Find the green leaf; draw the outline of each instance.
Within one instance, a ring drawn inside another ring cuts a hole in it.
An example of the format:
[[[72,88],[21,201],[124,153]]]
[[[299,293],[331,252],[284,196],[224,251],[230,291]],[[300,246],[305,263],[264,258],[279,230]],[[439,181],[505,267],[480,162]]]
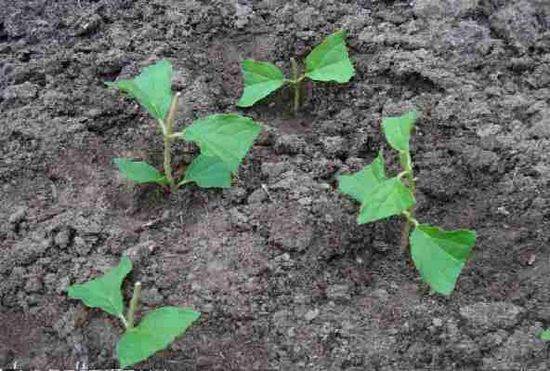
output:
[[[185,181],[195,181],[199,186],[204,183],[208,187],[227,187],[229,176],[237,171],[239,165],[251,147],[254,141],[261,131],[261,126],[249,118],[233,114],[216,114],[196,121],[183,132],[181,136],[185,139],[197,143],[201,150],[201,155],[194,160],[186,174]]]
[[[215,156],[209,156],[201,154],[196,158],[193,161],[186,171],[185,176],[186,182],[196,182],[201,188],[210,188],[214,187],[221,188],[229,188],[231,185],[231,177],[232,173],[224,162]]]
[[[421,224],[415,228],[410,237],[412,259],[423,280],[428,283],[433,290],[444,295],[448,295],[453,291],[459,275],[476,241],[476,235],[475,231],[467,230],[445,231],[439,228],[425,224]]]
[[[539,338],[544,341],[550,341],[550,329],[546,329],[540,333]]]
[[[117,354],[121,368],[123,368],[133,365],[148,358],[155,353],[166,348],[174,341],[176,337],[184,333],[191,324],[199,318],[200,313],[187,308],[169,307],[162,307],[147,314],[142,320],[138,326],[127,330],[120,339],[117,345]]]
[[[379,154],[369,165],[365,166],[362,170],[351,175],[342,175],[338,177],[339,191],[342,193],[350,196],[359,202],[365,201],[373,189],[386,179],[384,165],[384,160],[381,151]]]
[[[172,97],[171,87],[172,69],[171,63],[167,60],[162,60],[153,65],[145,68],[136,78],[129,80],[121,80],[114,82],[105,83],[109,86],[115,87],[128,94],[134,98],[155,118],[162,121],[168,113]]]
[[[163,175],[156,169],[152,166],[145,162],[141,161],[134,161],[127,158],[116,158],[114,161],[120,172],[127,178],[135,182],[140,184],[149,183],[157,183],[163,185],[169,184],[168,183],[164,175]]]
[[[362,224],[386,218],[391,216],[400,214],[415,204],[414,197],[409,189],[396,177],[381,182],[369,192],[363,200],[358,219],[358,224]]]
[[[124,306],[121,291],[121,286],[123,281],[126,276],[132,269],[132,264],[129,257],[123,256],[118,266],[112,268],[102,276],[82,284],[76,284],[69,287],[68,294],[70,298],[82,300],[86,306],[93,308],[100,308],[111,315],[118,316],[123,315]]]
[[[383,130],[387,141],[395,150],[409,152],[409,143],[412,129],[415,122],[417,120],[418,114],[416,110],[412,110],[401,116],[384,118],[382,121]]]
[[[323,42],[313,49],[310,54],[306,57],[305,63],[306,67],[306,76],[313,80],[320,81],[334,81],[340,83],[346,83],[352,78],[355,72],[352,64],[349,58],[345,42],[346,35],[346,31],[338,31],[325,38]]]
[[[237,103],[237,106],[242,107],[249,107],[253,105],[258,101],[280,88],[285,83],[285,78],[283,73],[278,67],[271,63],[252,60],[250,59],[242,61],[242,72],[244,80],[244,90],[240,99]]]

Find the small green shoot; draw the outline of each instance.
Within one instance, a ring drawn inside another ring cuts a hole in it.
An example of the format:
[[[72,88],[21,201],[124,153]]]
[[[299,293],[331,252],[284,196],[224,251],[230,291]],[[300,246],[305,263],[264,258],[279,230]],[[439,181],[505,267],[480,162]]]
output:
[[[363,224],[402,214],[406,220],[402,232],[402,242],[404,249],[410,245],[412,259],[422,278],[435,292],[448,296],[454,290],[458,277],[476,242],[476,233],[472,230],[462,230],[448,231],[426,224],[421,224],[415,219],[414,212],[416,183],[410,151],[410,137],[418,113],[413,110],[401,116],[382,119],[382,128],[387,141],[398,153],[399,161],[403,171],[395,177],[387,178],[382,153],[371,163],[355,174],[339,176],[339,191],[353,198],[361,204],[357,223]]]
[[[172,66],[169,61],[164,60],[147,67],[134,79],[106,83],[108,86],[116,88],[130,95],[157,121],[164,142],[164,174],[143,161],[136,161],[126,158],[116,158],[114,163],[125,177],[139,184],[154,183],[169,187],[174,190],[188,183],[194,182],[201,187],[206,188],[212,187],[227,188],[231,186],[232,177],[237,171],[238,167],[261,131],[261,126],[249,118],[234,114],[216,114],[198,120],[181,132],[175,132],[175,119],[180,93],[173,94],[171,88]],[[201,154],[195,158],[182,174],[174,174],[172,166],[172,141],[179,139],[195,142],[201,149]]]
[[[302,82],[307,78],[315,81],[345,83],[351,79],[355,72],[349,57],[345,42],[346,31],[338,31],[325,38],[322,43],[315,47],[305,59],[305,72],[300,75],[298,63],[291,57],[292,79],[286,79],[282,71],[272,63],[247,59],[242,62],[242,72],[244,80],[244,91],[236,106],[241,107],[251,107],[257,102],[266,97],[286,84],[291,85],[294,89],[294,112],[298,111],[301,100],[301,92]]]
[[[184,333],[190,325],[200,317],[200,313],[190,309],[169,306],[156,309],[146,314],[138,325],[135,325],[135,316],[139,301],[141,290],[141,285],[138,281],[134,287],[133,294],[126,317],[124,313],[124,305],[121,290],[121,286],[126,276],[132,270],[132,263],[128,257],[122,257],[119,265],[111,269],[102,276],[82,284],[76,284],[69,287],[68,294],[70,298],[79,299],[87,306],[93,308],[98,308],[120,319],[125,329],[124,333],[117,343],[117,356],[121,367],[125,368],[147,359],[155,353],[168,347],[176,338]]]
[[[546,329],[539,334],[539,338],[544,341],[550,341],[550,329]]]

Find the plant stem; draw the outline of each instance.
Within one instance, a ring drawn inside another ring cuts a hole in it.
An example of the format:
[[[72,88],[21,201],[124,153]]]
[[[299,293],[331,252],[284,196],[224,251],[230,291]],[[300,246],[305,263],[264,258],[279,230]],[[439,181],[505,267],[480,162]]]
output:
[[[171,188],[174,189],[175,185],[172,173],[171,158],[171,143],[173,139],[173,131],[175,118],[175,114],[177,109],[177,105],[180,94],[179,92],[174,95],[172,99],[167,117],[164,123],[165,130],[163,134],[164,150],[164,170],[166,178],[169,183]]]
[[[408,187],[414,197],[415,196],[416,186],[412,165],[412,161],[411,159],[410,152],[406,151],[401,151],[399,154],[400,163],[404,171],[398,175],[400,177],[404,176],[407,180]],[[407,250],[409,246],[409,235],[412,227],[418,225],[418,223],[414,217],[414,205],[406,211],[402,213],[407,219],[405,223],[402,228],[401,235],[401,245],[403,249]]]
[[[119,315],[119,318],[123,324],[126,330],[128,327],[128,323],[125,317],[123,316],[125,315]]]
[[[135,313],[139,302],[141,291],[141,284],[140,282],[136,282],[134,286],[133,294],[130,302],[129,307],[127,314],[127,318],[126,329],[130,329],[134,327]]]
[[[163,140],[164,144],[164,170],[166,178],[169,182],[171,189],[174,185],[174,180],[172,175],[171,160],[171,140],[168,136],[164,136]]]
[[[184,185],[192,182],[191,180],[187,179],[184,178],[184,179],[177,184],[177,186],[178,188]]]
[[[296,114],[299,108],[300,104],[300,97],[301,83],[302,79],[299,76],[298,64],[297,63],[295,59],[296,58],[291,58],[292,78],[292,83],[294,86],[294,102],[293,109],[295,114]]]
[[[401,214],[403,214],[409,223],[411,225],[415,226],[415,227],[419,225],[419,222],[408,212],[410,211],[405,211]]]
[[[174,123],[175,119],[175,115],[177,111],[177,105],[179,98],[181,94],[180,92],[177,92],[172,98],[168,113],[167,118],[166,120],[171,129],[173,130]]]

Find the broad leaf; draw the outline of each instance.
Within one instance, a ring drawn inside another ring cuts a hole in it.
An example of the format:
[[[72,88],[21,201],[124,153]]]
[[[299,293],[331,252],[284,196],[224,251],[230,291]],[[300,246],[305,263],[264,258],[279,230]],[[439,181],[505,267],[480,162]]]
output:
[[[82,300],[86,306],[93,308],[100,308],[110,314],[116,316],[122,316],[124,307],[121,291],[121,286],[123,281],[132,268],[132,264],[129,258],[125,256],[120,261],[119,265],[109,270],[102,276],[82,284],[76,284],[69,287],[68,294],[70,298]]]
[[[458,277],[476,241],[476,235],[475,231],[467,230],[445,231],[439,228],[424,224],[416,226],[410,237],[411,253],[413,261],[423,280],[428,283],[433,290],[444,295],[449,295],[454,289]]]
[[[323,42],[313,49],[310,54],[306,57],[305,63],[306,67],[306,76],[313,80],[322,81],[334,81],[340,83],[348,82],[353,76],[355,72],[352,64],[349,58],[345,42],[346,35],[346,31],[339,31],[325,38]]]
[[[539,338],[544,341],[550,341],[550,329],[547,329],[540,333]]]
[[[194,182],[202,188],[210,188],[214,187],[221,188],[229,188],[231,185],[231,178],[232,172],[228,169],[226,164],[216,156],[209,156],[201,154],[196,158],[193,161],[187,169],[185,175],[185,182]]]
[[[282,71],[278,67],[271,63],[252,60],[251,59],[242,61],[242,72],[244,80],[244,90],[240,99],[237,103],[237,106],[242,107],[249,107],[253,105],[258,101],[280,88],[285,83],[285,78]]]
[[[120,339],[117,345],[117,353],[120,365],[123,368],[133,365],[148,358],[155,353],[166,348],[174,341],[176,337],[184,333],[189,326],[200,317],[200,313],[187,308],[169,307],[164,307],[155,310],[149,313],[143,318],[138,326],[127,330]]]
[[[122,91],[127,93],[134,98],[155,118],[162,121],[168,113],[172,97],[171,87],[172,69],[171,63],[167,60],[162,60],[153,65],[145,68],[136,78],[129,80],[123,80],[107,83],[108,86],[116,87]]]
[[[358,218],[358,224],[363,224],[401,214],[401,213],[414,205],[415,201],[411,192],[397,177],[385,180],[372,189],[364,199],[360,211]]]
[[[241,162],[251,147],[261,130],[261,126],[249,118],[233,114],[216,114],[196,121],[183,132],[181,136],[186,140],[195,142],[201,148],[201,155],[194,160],[186,174],[186,180],[206,184],[211,187],[227,187],[227,176],[236,172]]]
[[[149,183],[168,184],[165,176],[152,166],[145,162],[141,161],[134,161],[127,158],[116,158],[114,161],[120,172],[127,178],[135,182],[140,184]]]
[[[386,179],[382,153],[380,152],[378,156],[369,165],[365,166],[362,170],[351,175],[342,175],[338,177],[339,191],[342,193],[350,196],[359,202],[368,201],[368,197],[374,188]]]
[[[384,118],[382,121],[382,127],[387,141],[395,150],[408,152],[411,132],[418,115],[416,110],[412,110],[401,116]]]

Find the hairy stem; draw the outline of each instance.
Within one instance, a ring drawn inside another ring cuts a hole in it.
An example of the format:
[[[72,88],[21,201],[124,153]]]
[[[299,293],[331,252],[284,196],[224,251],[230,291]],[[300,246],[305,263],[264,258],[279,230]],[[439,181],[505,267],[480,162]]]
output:
[[[164,141],[164,170],[166,178],[168,181],[171,187],[175,186],[174,185],[174,180],[172,175],[171,158],[171,140],[168,136],[164,136],[163,143]]]
[[[407,180],[407,184],[414,198],[415,195],[416,185],[412,166],[412,162],[409,151],[400,151],[399,156],[400,164],[404,171],[398,175],[399,177],[403,177]],[[409,246],[409,236],[411,231],[411,227],[418,225],[418,223],[414,217],[414,205],[406,211],[403,214],[407,219],[402,228],[401,235],[401,245],[403,249],[407,250]]]
[[[134,286],[133,294],[130,302],[129,307],[127,314],[127,318],[126,329],[130,329],[134,327],[135,313],[136,312],[140,297],[141,291],[141,284],[140,282],[136,282]]]
[[[173,130],[175,119],[175,115],[177,111],[177,106],[179,98],[181,94],[180,92],[177,92],[172,98],[167,117],[166,121],[170,127],[171,130]]]
[[[172,173],[171,158],[171,145],[173,138],[173,131],[175,118],[175,114],[177,109],[177,105],[180,94],[179,92],[174,95],[172,99],[167,117],[164,126],[165,129],[163,134],[164,150],[164,169],[165,175],[172,189],[175,187],[175,184]]]
[[[292,83],[294,87],[294,100],[293,109],[296,114],[298,110],[300,105],[300,96],[301,84],[301,80],[299,76],[299,72],[298,65],[295,59],[296,58],[291,58],[292,78]]]
[[[402,229],[401,230],[401,236],[400,241],[401,247],[405,250],[407,250],[409,246],[409,237],[411,230],[411,224],[409,220],[406,220],[403,225]]]

